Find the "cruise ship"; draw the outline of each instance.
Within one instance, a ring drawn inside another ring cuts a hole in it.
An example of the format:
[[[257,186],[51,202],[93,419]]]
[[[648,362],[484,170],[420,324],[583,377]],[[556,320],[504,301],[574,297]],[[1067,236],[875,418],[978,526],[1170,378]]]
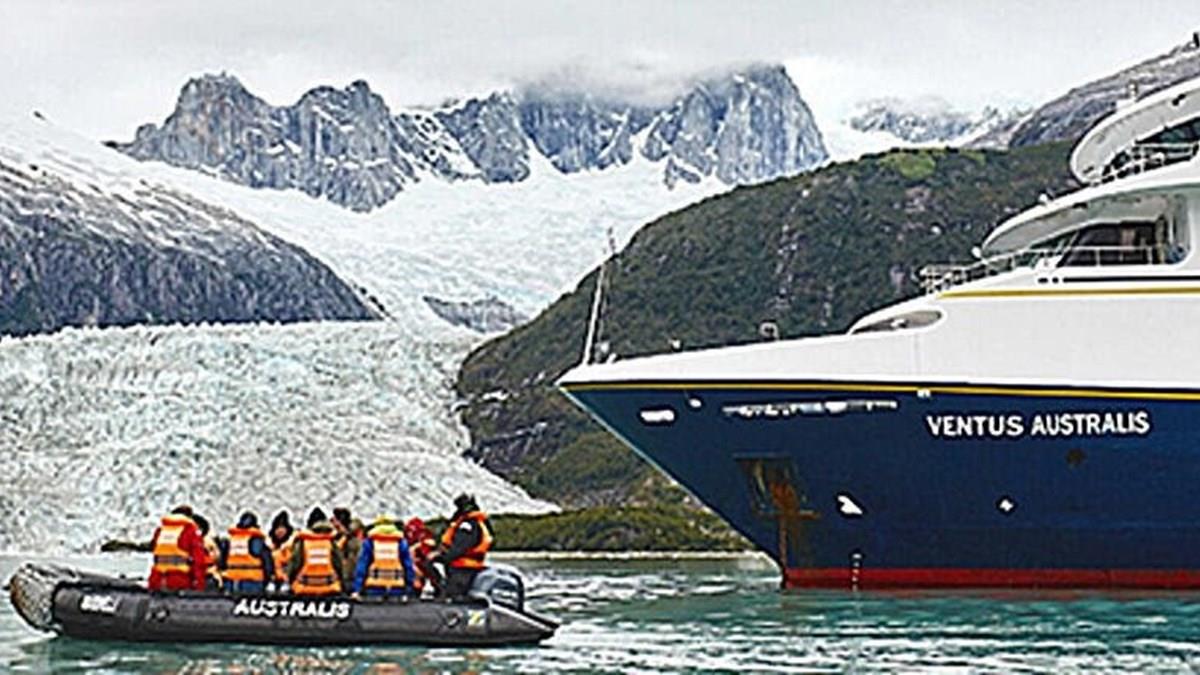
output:
[[[975,264],[923,269],[924,294],[861,317],[847,333],[579,365],[558,382],[567,395],[619,438],[690,491],[779,564],[786,587],[1200,588],[1200,256],[1195,255],[1200,230],[1200,79],[1122,103],[1075,145],[1069,162],[1083,188],[1039,204],[997,226],[977,249]]]

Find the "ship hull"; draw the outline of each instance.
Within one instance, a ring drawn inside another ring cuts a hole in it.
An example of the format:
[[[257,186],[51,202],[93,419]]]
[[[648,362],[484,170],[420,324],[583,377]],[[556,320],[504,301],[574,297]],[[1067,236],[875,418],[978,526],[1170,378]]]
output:
[[[646,458],[682,484],[780,565],[786,587],[1200,588],[1200,392],[947,383],[761,382],[616,382],[566,386],[568,395]]]

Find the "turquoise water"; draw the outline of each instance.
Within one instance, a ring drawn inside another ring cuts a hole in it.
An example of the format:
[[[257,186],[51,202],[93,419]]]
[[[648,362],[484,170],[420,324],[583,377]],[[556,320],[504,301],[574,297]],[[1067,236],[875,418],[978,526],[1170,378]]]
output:
[[[0,611],[0,672],[206,673],[581,672],[672,672],[705,670],[750,672],[879,671],[1005,672],[1190,671],[1200,669],[1200,595],[993,594],[900,594],[778,591],[775,571],[757,558],[725,560],[516,560],[525,572],[534,609],[560,618],[565,624],[554,638],[538,648],[486,649],[347,648],[311,649],[239,645],[193,646],[149,646],[93,643],[53,637],[29,630],[6,603]],[[146,562],[137,556],[74,559],[79,566],[112,571],[141,572]],[[0,557],[0,573],[6,581],[19,560]]]

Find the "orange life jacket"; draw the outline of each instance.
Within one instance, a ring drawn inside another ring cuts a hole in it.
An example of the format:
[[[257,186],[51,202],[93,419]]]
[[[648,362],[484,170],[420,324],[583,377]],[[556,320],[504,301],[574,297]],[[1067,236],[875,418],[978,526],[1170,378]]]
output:
[[[286,539],[277,547],[273,547],[272,553],[274,566],[274,576],[276,582],[282,583],[287,581],[287,566],[291,557],[292,546],[296,536],[293,534]]]
[[[448,550],[451,546],[455,535],[459,527],[468,520],[474,521],[480,529],[480,538],[478,543],[459,557],[449,562],[449,567],[456,569],[471,569],[476,570],[485,568],[484,560],[493,543],[493,537],[487,525],[487,515],[480,511],[473,511],[465,514],[454,520],[443,535],[441,542],[443,547]]]
[[[406,584],[401,556],[400,543],[404,537],[398,532],[393,533],[374,533],[369,536],[373,551],[372,561],[367,571],[364,587],[391,590],[404,588]]]
[[[292,592],[298,595],[326,595],[341,593],[341,583],[333,563],[334,536],[329,533],[316,533],[309,531],[302,531],[298,536],[300,540],[302,562],[301,567],[292,586]]]
[[[187,526],[194,523],[184,515],[170,514],[162,518],[159,531],[154,543],[153,552],[153,570],[161,574],[174,573],[189,574],[191,567],[191,555],[180,546],[179,541]]]
[[[229,545],[225,568],[222,574],[224,580],[236,582],[255,582],[262,583],[266,581],[260,558],[252,555],[250,549],[251,541],[255,539],[265,540],[263,533],[257,528],[239,528],[235,527],[229,529]]]

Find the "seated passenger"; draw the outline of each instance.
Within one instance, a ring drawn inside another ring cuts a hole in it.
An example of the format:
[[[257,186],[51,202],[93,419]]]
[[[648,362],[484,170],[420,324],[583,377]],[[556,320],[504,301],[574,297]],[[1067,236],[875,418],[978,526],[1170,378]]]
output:
[[[291,550],[294,543],[294,529],[291,525],[289,515],[285,509],[276,514],[272,521],[269,534],[272,557],[275,566],[274,579],[277,590],[281,590],[287,583],[287,566],[290,559]]]
[[[206,556],[202,537],[192,517],[192,509],[187,506],[179,506],[162,519],[152,538],[153,563],[147,584],[150,591],[173,590],[205,590]]]
[[[220,566],[225,591],[233,593],[263,593],[268,582],[272,581],[274,573],[274,563],[264,535],[259,528],[256,515],[250,512],[242,513],[236,527],[230,528],[228,541],[221,547]]]
[[[206,518],[198,514],[194,514],[193,519],[202,538],[205,552],[205,590],[218,590],[222,588],[222,582],[218,565],[220,554],[220,548],[215,538],[210,535],[210,524]]]
[[[353,583],[354,595],[364,594],[370,596],[407,596],[411,594],[414,575],[413,564],[408,545],[403,535],[395,526],[392,518],[380,515],[375,520],[361,549],[356,568]]]
[[[442,594],[451,598],[464,597],[470,589],[475,577],[485,566],[485,558],[494,541],[491,526],[486,514],[480,510],[473,496],[463,493],[454,500],[456,510],[452,521],[444,533],[441,542],[441,552],[433,559],[446,565],[446,578]]]
[[[287,569],[292,593],[299,595],[335,595],[342,593],[343,560],[340,552],[334,543],[334,531],[321,508],[314,508],[309,516],[306,529],[298,534],[292,548]]]
[[[406,540],[410,550],[414,568],[414,578],[412,588],[412,594],[417,597],[421,595],[428,583],[436,592],[441,586],[441,575],[433,563],[433,559],[437,552],[437,542],[433,533],[420,518],[414,517],[407,522],[404,529]]]

